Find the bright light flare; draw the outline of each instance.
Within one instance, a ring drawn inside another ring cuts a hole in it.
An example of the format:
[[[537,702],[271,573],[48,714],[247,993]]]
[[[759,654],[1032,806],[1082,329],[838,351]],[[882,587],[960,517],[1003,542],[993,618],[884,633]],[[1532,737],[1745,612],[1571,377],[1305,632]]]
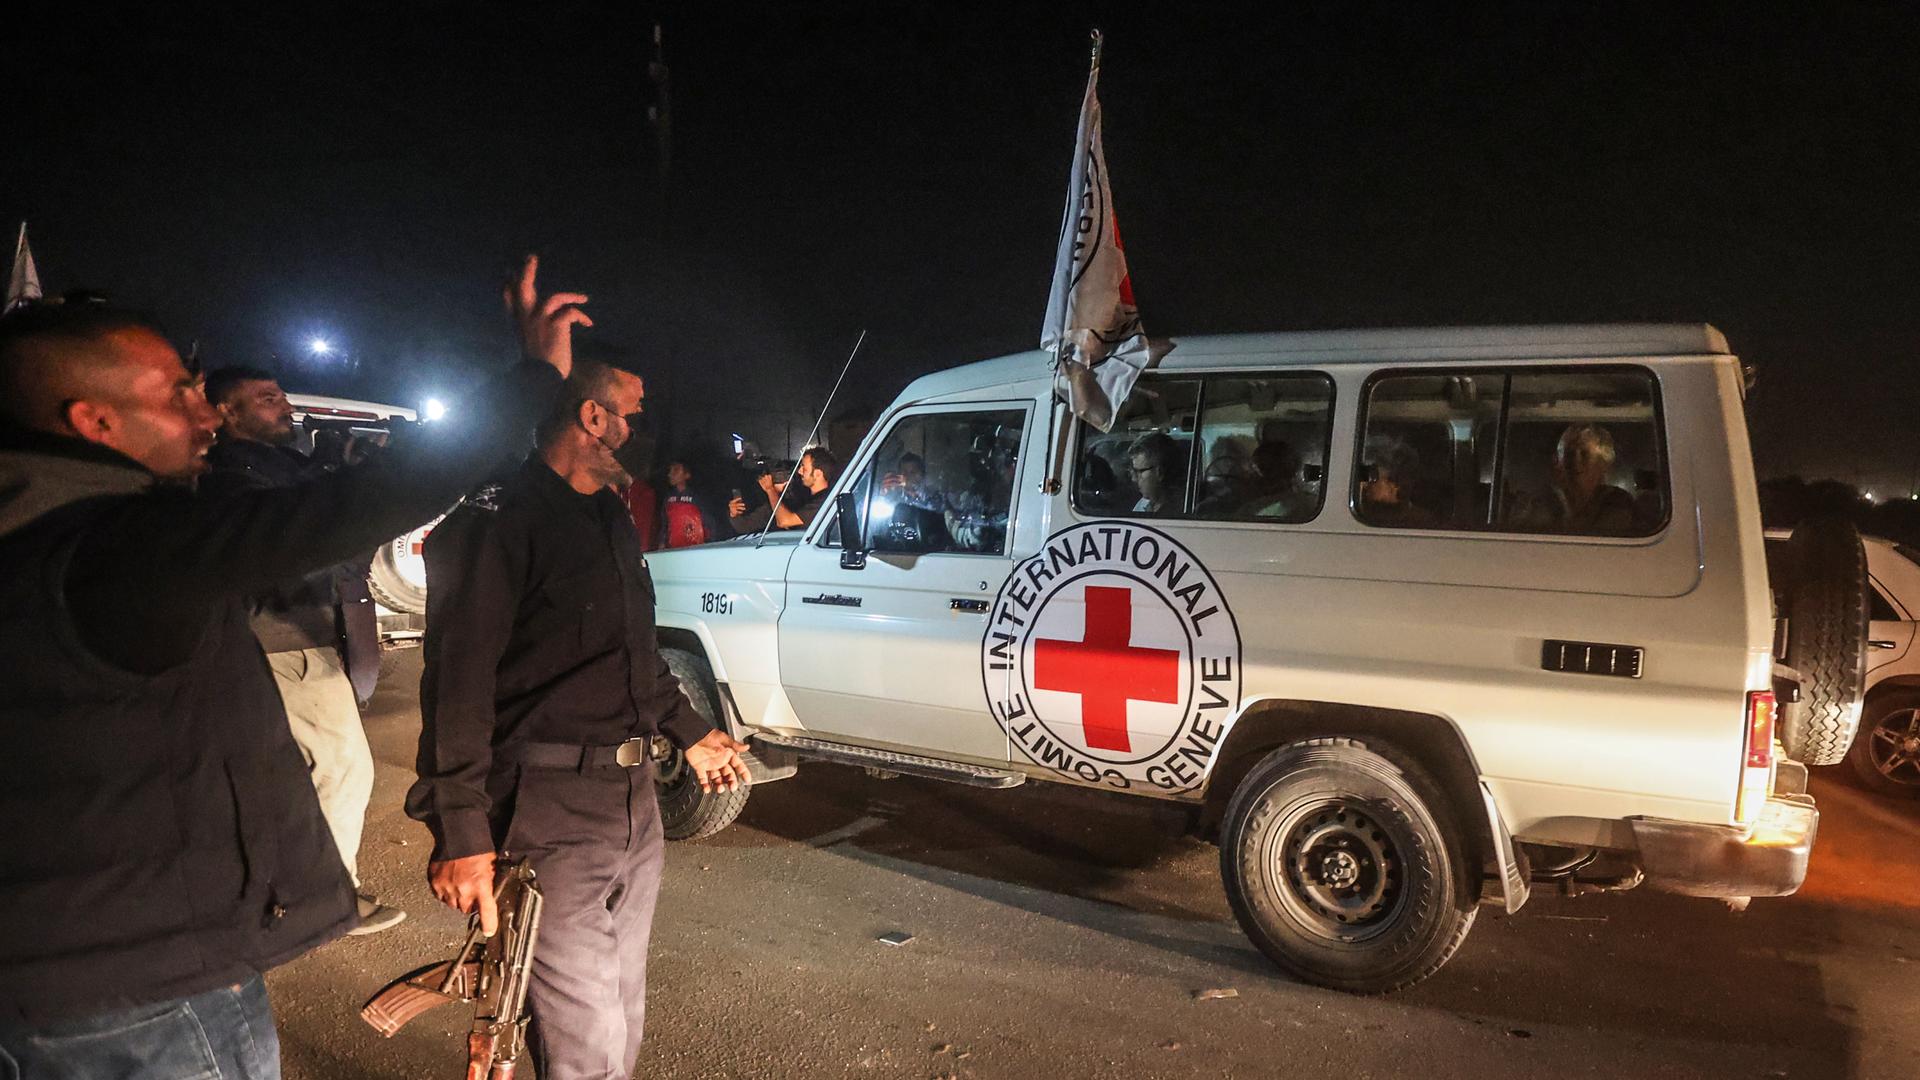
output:
[[[437,421],[442,419],[446,416],[447,408],[443,402],[436,398],[429,398],[424,402],[423,411],[423,418],[428,421]]]
[[[333,352],[333,346],[324,338],[315,337],[308,342],[308,349],[313,356],[327,356]]]

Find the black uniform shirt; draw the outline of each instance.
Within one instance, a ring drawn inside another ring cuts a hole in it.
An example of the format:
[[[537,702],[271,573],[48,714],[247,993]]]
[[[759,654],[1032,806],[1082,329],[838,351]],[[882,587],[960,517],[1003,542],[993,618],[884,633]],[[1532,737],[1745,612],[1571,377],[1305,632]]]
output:
[[[415,784],[407,799],[408,814],[428,824],[435,837],[435,860],[491,852],[489,777],[512,760],[514,746],[526,742],[603,746],[658,733],[685,749],[712,728],[688,703],[657,650],[653,587],[637,534],[622,500],[610,490],[582,496],[535,454],[502,484],[482,489],[432,530],[425,547],[429,593],[421,700],[423,723]]]

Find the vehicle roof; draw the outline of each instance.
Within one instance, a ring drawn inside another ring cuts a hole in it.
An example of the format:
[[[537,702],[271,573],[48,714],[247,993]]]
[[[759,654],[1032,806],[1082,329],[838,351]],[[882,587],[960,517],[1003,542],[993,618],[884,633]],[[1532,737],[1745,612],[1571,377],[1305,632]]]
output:
[[[309,394],[290,393],[286,395],[297,416],[315,416],[354,420],[384,420],[398,417],[411,421],[417,419],[416,409],[382,403]]]
[[[1712,325],[1644,323],[1375,329],[1178,336],[1164,343],[1171,346],[1156,367],[1161,372],[1242,366],[1370,364],[1482,360],[1609,359],[1732,355],[1724,335]],[[969,364],[924,376],[910,385],[904,395],[910,399],[985,388],[1046,376],[1049,353],[1035,350]]]

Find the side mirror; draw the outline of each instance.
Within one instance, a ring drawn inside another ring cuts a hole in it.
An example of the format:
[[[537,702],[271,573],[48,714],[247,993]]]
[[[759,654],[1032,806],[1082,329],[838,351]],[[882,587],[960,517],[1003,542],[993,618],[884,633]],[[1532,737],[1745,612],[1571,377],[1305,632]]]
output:
[[[855,570],[863,569],[866,564],[868,551],[857,507],[855,494],[849,490],[838,495],[835,500],[836,520],[841,544],[840,565],[843,569]]]

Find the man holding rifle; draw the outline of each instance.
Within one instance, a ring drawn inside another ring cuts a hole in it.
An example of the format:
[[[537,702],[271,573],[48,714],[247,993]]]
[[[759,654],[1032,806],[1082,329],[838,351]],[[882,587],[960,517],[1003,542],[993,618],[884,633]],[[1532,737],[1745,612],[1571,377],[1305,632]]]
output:
[[[249,596],[353,556],[430,519],[489,470],[547,409],[572,366],[571,326],[590,325],[574,294],[534,301],[535,260],[528,258],[513,296],[525,360],[491,382],[450,421],[371,462],[294,486],[212,498],[192,492],[219,422],[196,376],[148,318],[95,303],[31,304],[0,317],[0,647],[0,913],[0,1073],[39,1076],[278,1078],[278,1042],[260,973],[345,933],[357,923],[354,890],[322,815],[269,668],[247,622]]]
[[[494,934],[497,860],[524,860],[536,874],[544,905],[527,998],[532,1016],[530,1047],[541,1080],[630,1077],[643,1032],[647,948],[664,857],[650,749],[655,735],[679,745],[704,790],[748,783],[744,744],[715,729],[693,709],[657,651],[652,580],[630,514],[612,486],[623,474],[616,456],[641,418],[645,385],[627,362],[577,361],[558,402],[536,432],[536,451],[504,482],[481,489],[431,532],[425,550],[430,588],[417,782],[407,796],[408,814],[428,824],[436,842],[427,875],[436,897],[478,917],[483,933]]]

